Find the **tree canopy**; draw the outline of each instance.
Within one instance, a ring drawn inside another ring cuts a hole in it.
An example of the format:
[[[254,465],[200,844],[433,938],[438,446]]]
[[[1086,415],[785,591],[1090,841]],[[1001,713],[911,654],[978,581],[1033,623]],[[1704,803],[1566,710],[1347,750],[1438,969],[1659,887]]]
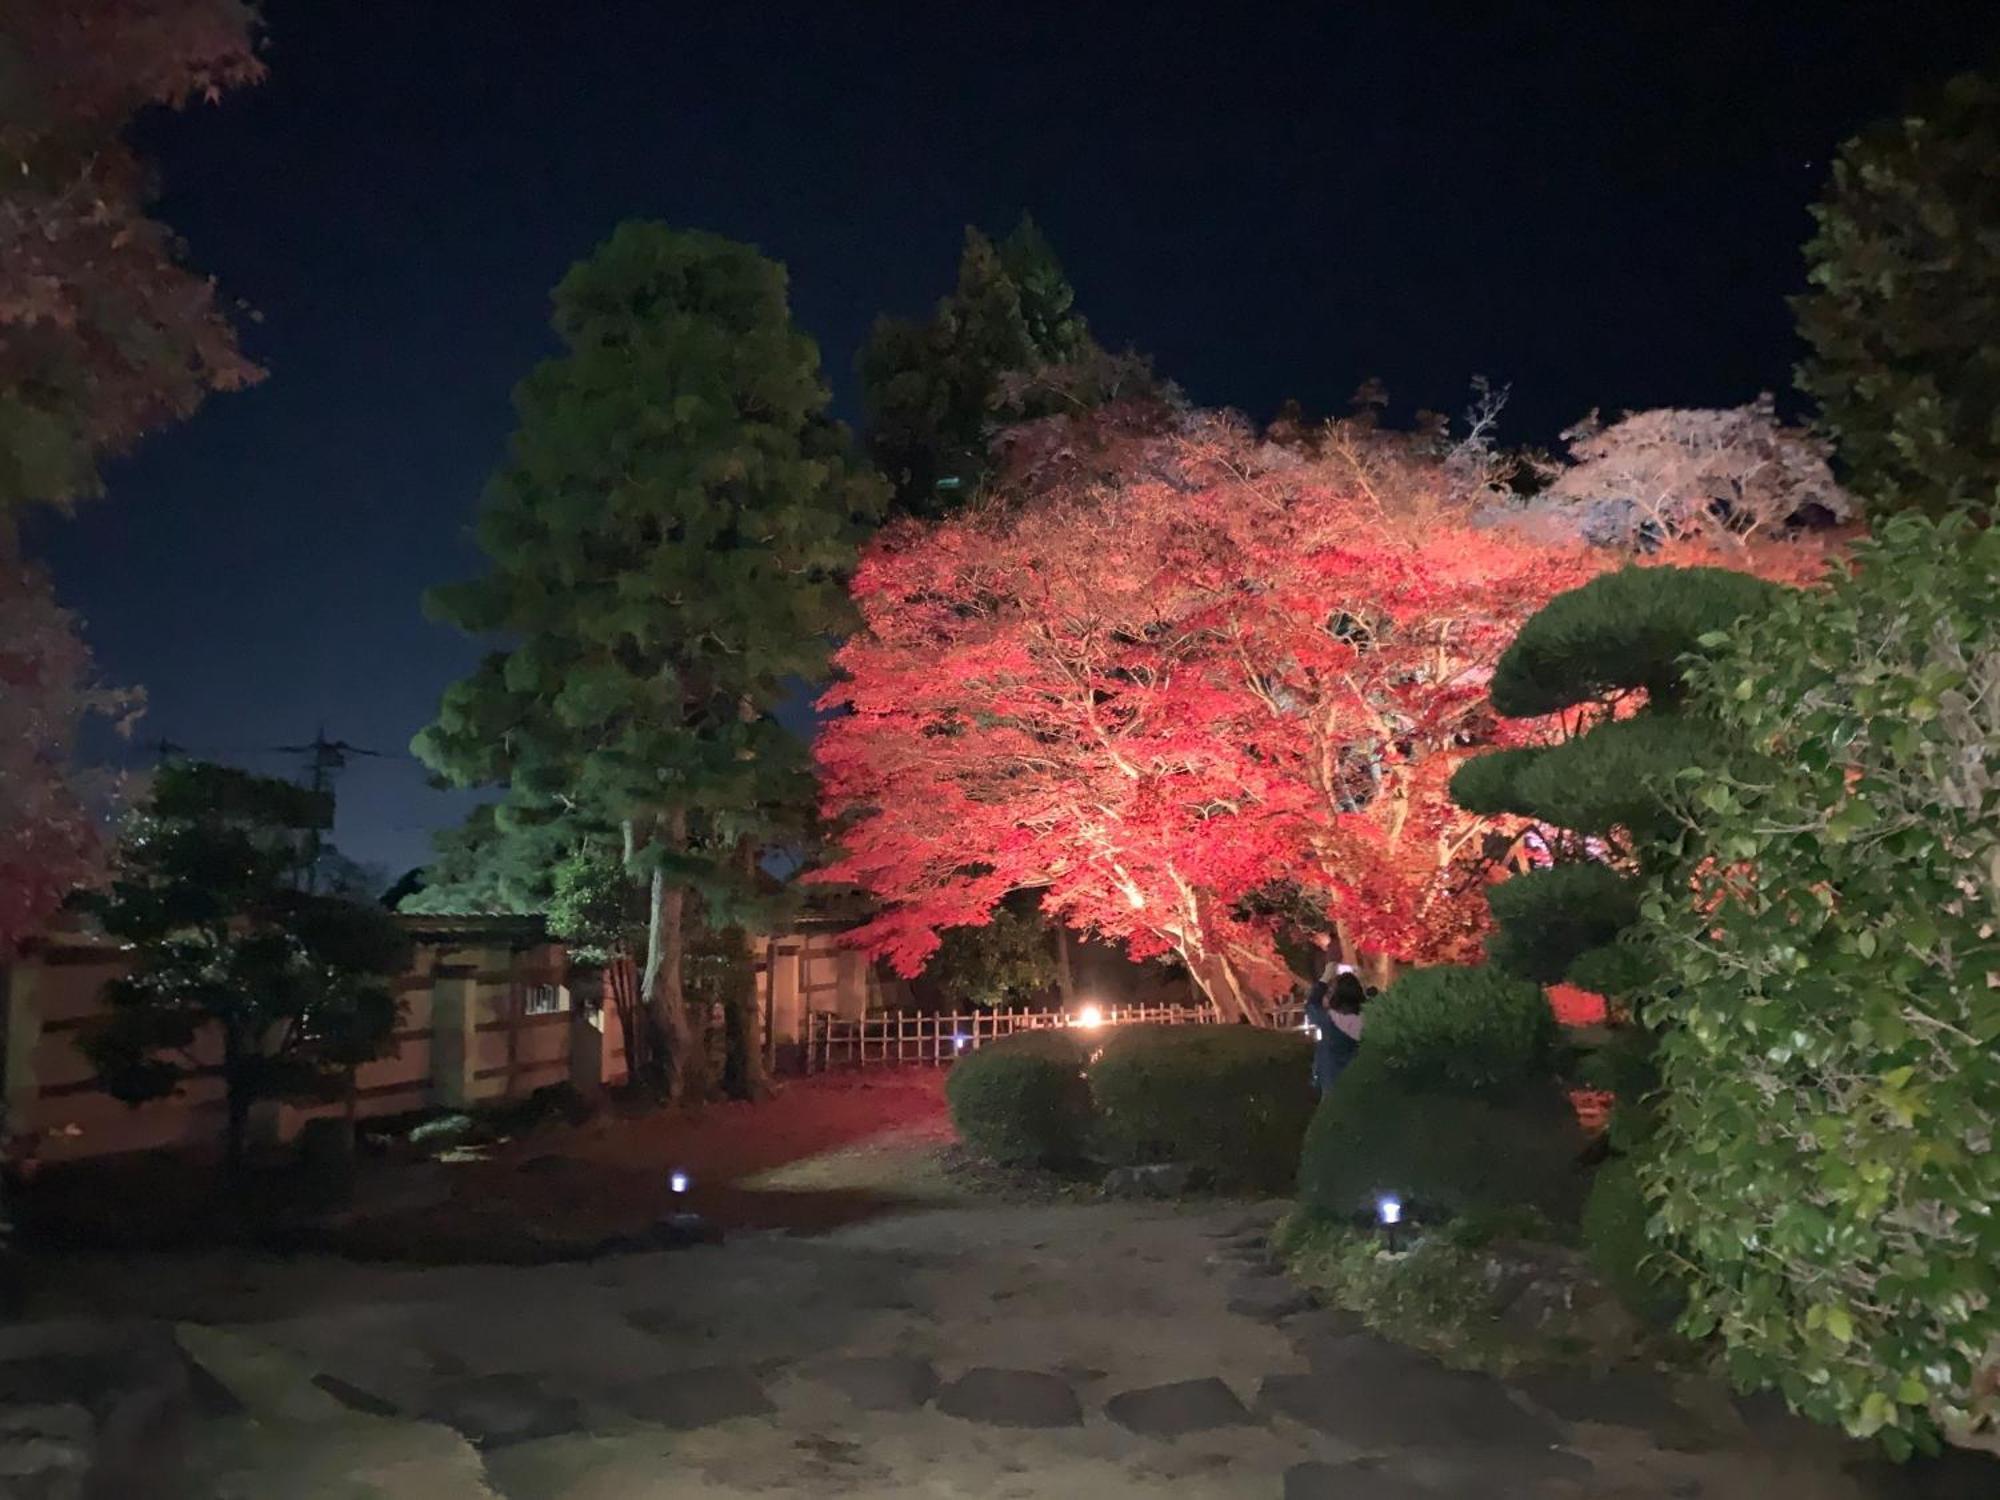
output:
[[[307,834],[331,825],[331,800],[287,783],[201,762],[165,766],[156,776],[149,801],[130,819],[110,886],[87,903],[110,934],[135,946],[133,968],[106,988],[110,1015],[83,1039],[104,1088],[120,1099],[138,1102],[172,1093],[186,1080],[219,1066],[227,1099],[226,1156],[232,1166],[241,1160],[249,1111],[259,1099],[334,1098],[354,1067],[386,1051],[399,1009],[388,981],[407,966],[410,944],[388,913],[375,904],[304,892],[296,884]]]
[[[825,416],[829,398],[814,345],[791,324],[783,269],[743,244],[636,221],[623,225],[556,287],[553,324],[565,351],[537,368],[515,393],[519,423],[508,461],[492,482],[478,531],[489,572],[430,595],[432,612],[464,629],[508,642],[445,694],[437,721],[415,739],[415,753],[456,782],[504,787],[491,828],[571,849],[593,840],[621,850],[629,873],[653,886],[644,994],[675,1071],[695,1065],[684,1012],[682,932],[687,897],[698,896],[716,925],[737,921],[756,894],[751,851],[785,836],[811,815],[812,794],[804,747],[773,715],[794,684],[823,676],[829,642],[850,619],[844,583],[858,527],[876,512],[878,487],[849,462],[846,434]]]
[[[891,485],[893,512],[926,517],[944,514],[974,497],[990,470],[990,439],[1005,421],[1042,413],[1046,403],[1023,397],[1050,371],[1089,364],[1102,357],[1074,305],[1074,293],[1052,249],[1027,216],[997,245],[978,229],[967,227],[955,288],[925,321],[879,318],[859,359],[869,454]]]
[[[0,15],[0,236],[0,518],[28,503],[64,503],[96,491],[99,460],[124,451],[144,433],[191,414],[209,391],[241,386],[259,373],[242,355],[211,283],[182,264],[172,231],[146,213],[150,177],[122,138],[130,117],[150,104],[177,106],[258,80],[263,69],[252,51],[257,12],[241,0],[22,0]]]
[[[1167,430],[1122,430],[1103,413],[1079,419],[1070,446],[1093,460],[1040,473],[1002,507],[885,531],[865,556],[854,587],[865,627],[843,647],[816,754],[844,853],[821,877],[860,885],[884,904],[860,939],[908,973],[922,968],[944,929],[981,921],[1011,891],[1037,889],[1050,916],[1126,944],[1136,958],[1174,953],[1224,1007],[1252,1015],[1293,983],[1278,946],[1284,891],[1304,888],[1338,920],[1351,950],[1435,960],[1474,952],[1485,918],[1478,874],[1492,821],[1457,808],[1445,793],[1450,771],[1479,745],[1536,730],[1499,727],[1485,705],[1484,677],[1519,623],[1552,591],[1604,565],[1580,545],[1559,548],[1473,523],[1489,492],[1466,456],[1382,432],[1337,432],[1317,459],[1265,444],[1229,419],[1191,415]]]
[[[1810,351],[1797,373],[1799,388],[1819,402],[1821,423],[1834,440],[1852,485],[1877,512],[1917,509],[1937,516],[1964,504],[1991,512],[2000,500],[2000,231],[2000,86],[1990,77],[1966,75],[1952,80],[1918,109],[1866,131],[1840,148],[1825,195],[1813,210],[1817,231],[1806,247],[1811,290],[1792,301],[1799,331]]]

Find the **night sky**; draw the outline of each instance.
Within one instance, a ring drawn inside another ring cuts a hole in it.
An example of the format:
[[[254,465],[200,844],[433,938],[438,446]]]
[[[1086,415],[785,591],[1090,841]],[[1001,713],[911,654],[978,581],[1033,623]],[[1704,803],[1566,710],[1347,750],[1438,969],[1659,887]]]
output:
[[[259,313],[244,342],[270,375],[255,391],[222,397],[109,472],[109,495],[34,533],[111,680],[145,685],[151,707],[139,733],[273,772],[297,765],[262,748],[328,734],[406,757],[356,763],[339,784],[341,847],[394,873],[425,858],[429,829],[456,820],[469,799],[431,791],[406,744],[479,648],[421,615],[423,587],[477,570],[469,525],[510,430],[509,388],[549,349],[547,290],[624,217],[654,217],[751,241],[790,267],[795,316],[818,339],[842,415],[855,416],[853,356],[877,312],[920,313],[948,288],[966,223],[1003,230],[1030,209],[1058,248],[1099,339],[1144,350],[1197,401],[1266,416],[1288,395],[1324,415],[1375,374],[1400,406],[1460,407],[1474,372],[1514,385],[1507,438],[1545,441],[1589,408],[1732,404],[1787,385],[1795,351],[1783,297],[1800,286],[1800,246],[1835,143],[1941,76],[2000,56],[2000,6],[1987,3],[1357,4],[1231,11],[1222,6],[701,5],[605,0],[270,0],[269,82],[218,107],[145,121],[139,137],[162,170],[161,214],[185,236],[193,262]]]

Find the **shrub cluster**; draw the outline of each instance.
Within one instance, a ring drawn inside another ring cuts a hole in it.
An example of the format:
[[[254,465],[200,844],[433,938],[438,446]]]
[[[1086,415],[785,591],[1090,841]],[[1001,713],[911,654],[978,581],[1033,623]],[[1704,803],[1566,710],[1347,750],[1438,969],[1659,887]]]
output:
[[[1440,965],[1408,971],[1368,1007],[1365,1050],[1380,1058],[1400,1076],[1405,1087],[1468,1093],[1507,1092],[1549,1074],[1557,1025],[1542,988],[1489,966]]]
[[[1087,1153],[1093,1113],[1084,1048],[1073,1033],[1060,1030],[1022,1032],[987,1045],[954,1065],[946,1080],[946,1097],[955,1129],[967,1146],[1002,1164],[1064,1165],[1082,1159]]]
[[[1595,1267],[1631,1311],[1654,1322],[1669,1322],[1679,1311],[1685,1299],[1664,1273],[1659,1252],[1647,1233],[1650,1208],[1644,1195],[1638,1169],[1632,1158],[1620,1156],[1607,1161],[1597,1171],[1582,1209],[1581,1228],[1584,1245]]]
[[[1234,1026],[1133,1026],[1092,1036],[1093,1050],[1077,1031],[1028,1031],[990,1044],[955,1064],[947,1081],[947,1097],[959,1136],[974,1150],[1001,1162],[1064,1165],[1092,1156],[1121,1163],[1183,1162],[1221,1187],[1289,1188],[1313,1106],[1309,1044],[1297,1034]]]
[[[1098,1114],[1098,1144],[1108,1158],[1122,1162],[1183,1161],[1221,1185],[1283,1190],[1291,1186],[1315,1100],[1310,1080],[1311,1046],[1300,1034],[1236,1026],[1136,1026],[1120,1028],[1106,1036],[1101,1057],[1090,1067],[1090,1083]]]
[[[1371,1212],[1381,1194],[1399,1196],[1413,1215],[1432,1217],[1524,1205],[1535,1207],[1557,1221],[1574,1221],[1582,1184],[1575,1165],[1584,1139],[1566,1095],[1551,1077],[1523,1081],[1504,1093],[1484,1094],[1427,1088],[1396,1067],[1384,1051],[1367,1044],[1315,1112],[1302,1152],[1298,1194],[1309,1213],[1343,1219]]]
[[[2000,1431],[2000,1156],[1991,1139],[2000,1110],[2000,920],[2000,531],[1959,520],[1934,524],[1904,515],[1856,549],[1853,572],[1721,635],[1691,673],[1690,711],[1704,714],[1735,760],[1690,770],[1679,786],[1698,831],[1686,836],[1643,906],[1639,934],[1663,962],[1643,1014],[1661,1030],[1659,1124],[1641,1169],[1655,1195],[1653,1226],[1690,1264],[1688,1332],[1720,1332],[1739,1377],[1780,1387],[1798,1409],[1904,1452],[1944,1432],[1989,1441]]]

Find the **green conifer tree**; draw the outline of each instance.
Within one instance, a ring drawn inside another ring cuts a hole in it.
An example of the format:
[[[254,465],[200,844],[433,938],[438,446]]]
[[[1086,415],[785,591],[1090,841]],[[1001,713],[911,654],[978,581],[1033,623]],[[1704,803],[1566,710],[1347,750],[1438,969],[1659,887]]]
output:
[[[454,782],[506,788],[492,821],[500,832],[570,849],[605,840],[648,891],[642,992],[657,1083],[671,1097],[702,1088],[704,1048],[687,1012],[684,967],[692,897],[714,927],[749,920],[757,899],[753,853],[799,825],[813,802],[804,746],[773,717],[781,699],[824,675],[828,644],[848,622],[844,580],[858,530],[879,510],[879,485],[850,464],[846,433],[825,416],[829,398],[814,344],[791,324],[783,269],[743,244],[648,223],[627,223],[556,287],[553,325],[566,349],[536,369],[515,393],[519,423],[509,460],[492,482],[478,535],[491,564],[483,578],[434,590],[428,603],[438,617],[506,643],[446,694],[437,720],[415,739],[415,753]]]

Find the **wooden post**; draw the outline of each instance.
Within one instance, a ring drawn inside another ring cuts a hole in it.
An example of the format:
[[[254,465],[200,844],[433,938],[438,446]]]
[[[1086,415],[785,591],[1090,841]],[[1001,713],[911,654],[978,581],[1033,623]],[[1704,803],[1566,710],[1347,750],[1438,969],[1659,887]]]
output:
[[[478,952],[459,950],[441,955],[433,970],[432,1009],[432,1101],[447,1108],[467,1109],[475,1102],[475,1094]]]

